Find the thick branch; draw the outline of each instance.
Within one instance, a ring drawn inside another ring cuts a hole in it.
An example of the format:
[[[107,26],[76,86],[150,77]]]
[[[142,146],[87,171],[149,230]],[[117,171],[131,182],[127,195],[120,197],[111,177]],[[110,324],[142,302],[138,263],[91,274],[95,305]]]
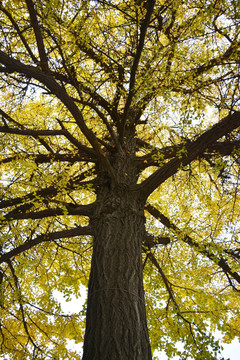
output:
[[[151,152],[143,156],[136,158],[139,169],[144,169],[150,166],[159,166],[159,163],[164,160],[169,159],[174,157],[186,148],[186,144],[177,144],[172,146],[167,146],[160,149],[156,148]],[[220,141],[208,146],[208,147],[204,153],[209,157],[218,155],[225,156],[230,155],[236,149],[240,147],[240,140],[236,140],[232,141]]]
[[[64,136],[74,145],[81,151],[83,151],[88,154],[91,155],[95,155],[95,154],[92,149],[89,148],[83,145],[69,133],[66,129],[58,130],[41,130],[23,129],[11,128],[7,126],[0,126],[0,133],[6,133],[19,135],[28,136],[32,136],[36,138],[40,136],[55,136],[60,135]]]
[[[240,140],[235,140],[233,141],[220,141],[215,143],[211,145],[207,148],[207,154],[211,155],[218,154],[222,156],[226,156],[231,154],[235,149],[239,149],[240,145]]]
[[[0,264],[4,262],[8,262],[8,260],[44,242],[49,242],[53,240],[59,239],[68,238],[84,235],[91,235],[91,229],[89,226],[83,227],[78,227],[67,230],[58,231],[47,234],[42,234],[37,236],[36,238],[28,240],[26,242],[19,246],[7,252],[0,256]]]
[[[78,215],[89,216],[94,206],[93,204],[85,205],[79,205],[79,206],[71,204],[64,204],[64,208],[52,208],[39,211],[25,212],[23,207],[23,211],[19,211],[18,208],[13,210],[4,216],[2,221],[1,222],[17,220],[22,219],[42,219],[48,217],[58,216],[63,215]]]
[[[45,50],[44,44],[41,31],[39,26],[36,14],[32,0],[25,0],[26,2],[30,17],[33,28],[35,35],[37,43],[38,50],[40,59],[41,67],[43,71],[49,71],[48,65],[48,61],[47,56]]]
[[[224,118],[218,123],[214,125],[208,130],[201,135],[194,141],[186,145],[184,151],[180,152],[177,156],[166,164],[161,167],[138,186],[141,192],[141,194],[147,198],[152,192],[166,180],[177,172],[181,167],[185,166],[190,163],[197,158],[214,143],[220,138],[228,134],[232,131],[240,126],[240,112],[236,112],[231,114]]]
[[[19,135],[36,136],[51,136],[62,135],[66,135],[64,131],[62,130],[39,130],[23,129],[11,128],[7,126],[0,126],[0,133],[7,133]]]
[[[193,248],[199,253],[205,256],[211,260],[224,271],[224,273],[228,274],[240,284],[240,275],[236,272],[232,271],[226,260],[220,255],[215,253],[210,250],[208,245],[202,244],[199,243],[183,232],[164,215],[158,210],[154,207],[152,205],[148,204],[145,209],[153,216],[157,219],[161,221],[161,223],[169,229],[173,231],[179,238],[179,239],[183,241]]]
[[[108,159],[103,152],[93,131],[88,128],[84,120],[81,112],[75,103],[67,93],[65,89],[57,83],[51,75],[40,70],[32,66],[24,64],[17,60],[13,59],[6,54],[0,50],[0,61],[6,68],[6,70],[14,72],[15,71],[22,74],[30,78],[32,77],[37,80],[41,83],[45,85],[60,101],[65,105],[72,115],[80,129],[84,135],[90,143],[95,151],[97,156],[101,162],[103,166],[112,178],[115,179],[115,175]]]
[[[144,240],[143,245],[149,248],[150,249],[155,246],[158,245],[166,245],[170,243],[170,238],[168,237],[158,236],[154,236],[148,233],[146,233]]]
[[[53,154],[53,151],[49,145],[42,139],[38,136],[54,136],[61,135],[65,136],[68,140],[80,150],[89,155],[91,155],[95,157],[95,151],[90,148],[82,144],[75,138],[70,134],[66,128],[62,127],[62,129],[56,130],[42,130],[26,129],[23,125],[19,123],[11,117],[11,116],[1,109],[0,108],[0,113],[2,116],[3,121],[5,126],[1,126],[0,128],[0,132],[5,133],[9,133],[26,136],[31,136],[38,140],[49,152]],[[10,128],[6,122],[6,120],[18,126],[20,128]]]
[[[0,160],[0,164],[6,163],[10,163],[16,161],[20,160],[18,159],[24,160],[28,160],[33,161],[37,164],[48,163],[52,163],[53,161],[58,162],[65,162],[72,163],[85,161],[83,162],[95,162],[96,160],[97,159],[93,160],[92,158],[88,158],[85,154],[80,155],[76,154],[48,154],[50,155],[44,154],[37,154],[39,155],[30,154],[28,155],[22,155],[24,156],[19,155],[8,157],[2,160]]]

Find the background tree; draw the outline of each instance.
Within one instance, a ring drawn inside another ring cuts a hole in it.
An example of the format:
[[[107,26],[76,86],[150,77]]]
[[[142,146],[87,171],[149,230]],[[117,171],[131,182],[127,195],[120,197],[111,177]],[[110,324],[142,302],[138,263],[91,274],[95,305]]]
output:
[[[239,128],[240,124],[239,99],[239,9],[237,0],[173,0],[143,1],[16,0],[0,2],[1,161],[1,179],[0,308],[0,352],[11,359],[79,359],[80,355],[67,348],[67,339],[82,341],[84,325],[82,315],[64,315],[54,295],[56,289],[64,293],[67,299],[79,294],[81,285],[89,283],[83,359],[152,359],[148,331],[152,350],[164,348],[168,356],[179,354],[181,359],[216,359],[219,348],[211,334],[216,329],[223,331],[226,342],[239,335],[239,262],[240,258],[239,235]],[[181,353],[176,347],[177,340],[185,344]],[[146,321],[145,304],[147,311],[148,327]]]

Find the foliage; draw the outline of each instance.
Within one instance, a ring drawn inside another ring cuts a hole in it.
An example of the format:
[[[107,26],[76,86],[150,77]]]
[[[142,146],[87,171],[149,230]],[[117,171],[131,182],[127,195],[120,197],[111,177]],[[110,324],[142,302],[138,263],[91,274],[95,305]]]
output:
[[[239,336],[240,251],[239,228],[240,199],[239,194],[239,129],[240,124],[239,101],[239,6],[237,0],[146,0],[103,0],[5,1],[0,2],[0,48],[1,124],[0,191],[1,195],[0,282],[0,353],[12,359],[79,359],[80,355],[67,348],[67,340],[83,341],[84,315],[63,315],[60,305],[53,295],[55,289],[60,290],[68,300],[72,295],[79,296],[80,285],[87,285],[90,268],[92,245],[91,231],[88,221],[96,196],[96,180],[102,168],[114,180],[111,158],[133,135],[136,143],[135,162],[138,167],[138,181],[136,185],[146,197],[146,226],[149,236],[143,246],[143,261],[147,311],[152,350],[164,348],[169,358],[177,354],[183,359],[216,359],[220,349],[211,334],[217,329],[223,332],[226,343]],[[180,352],[175,345],[178,340],[184,343],[184,351]]]

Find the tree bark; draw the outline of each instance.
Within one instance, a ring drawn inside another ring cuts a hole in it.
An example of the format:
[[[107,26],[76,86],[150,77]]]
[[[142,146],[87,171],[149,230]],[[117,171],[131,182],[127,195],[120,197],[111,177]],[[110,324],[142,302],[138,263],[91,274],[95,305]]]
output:
[[[97,193],[96,211],[90,222],[93,233],[93,251],[90,277],[88,291],[88,298],[83,360],[152,360],[146,317],[142,272],[142,259],[141,248],[145,233],[144,203],[136,192],[130,190],[131,186],[126,186],[129,181],[129,174],[126,165],[127,161],[122,162],[122,166],[118,165],[117,178],[123,180],[121,185],[110,187],[105,183]]]

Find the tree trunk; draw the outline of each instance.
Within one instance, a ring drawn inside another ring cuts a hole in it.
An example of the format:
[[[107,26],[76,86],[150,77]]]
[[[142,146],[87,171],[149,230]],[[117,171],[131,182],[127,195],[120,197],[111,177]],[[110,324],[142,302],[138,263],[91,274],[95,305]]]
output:
[[[141,247],[145,232],[144,204],[133,191],[123,185],[112,189],[105,184],[97,194],[97,211],[91,220],[91,224],[94,233],[91,269],[88,291],[88,298],[83,360],[148,360],[152,359],[146,319],[144,291],[143,287]],[[127,173],[122,174],[122,178],[127,177]]]

